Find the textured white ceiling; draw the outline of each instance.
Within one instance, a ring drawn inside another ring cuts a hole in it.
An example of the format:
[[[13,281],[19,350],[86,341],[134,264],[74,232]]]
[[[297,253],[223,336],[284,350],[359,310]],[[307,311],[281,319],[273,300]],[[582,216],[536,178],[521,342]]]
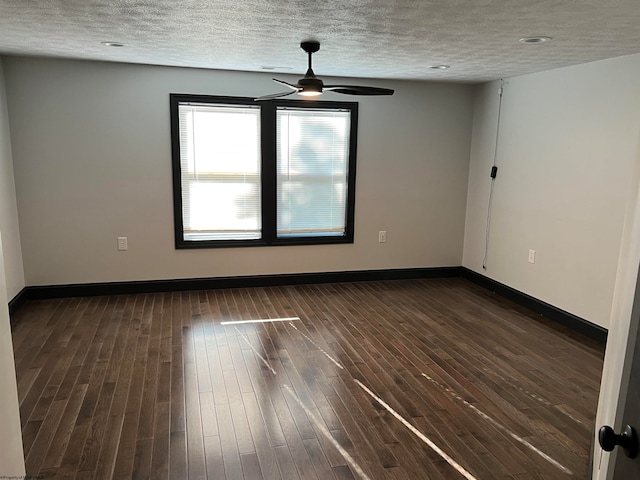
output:
[[[0,0],[0,54],[31,55],[250,71],[259,71],[262,66],[290,67],[289,73],[305,73],[307,56],[299,48],[300,41],[311,38],[321,41],[321,51],[314,56],[314,71],[320,76],[335,76],[480,82],[640,52],[640,0],[628,0],[276,0]],[[545,35],[555,38],[552,42],[532,45],[518,42],[519,37]],[[103,41],[121,42],[127,46],[119,48],[102,46]],[[437,71],[426,67],[440,64],[452,65],[449,70]]]

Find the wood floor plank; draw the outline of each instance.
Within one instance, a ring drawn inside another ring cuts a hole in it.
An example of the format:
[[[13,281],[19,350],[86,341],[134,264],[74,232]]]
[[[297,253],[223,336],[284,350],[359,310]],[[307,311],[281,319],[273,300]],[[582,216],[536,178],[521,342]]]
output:
[[[170,442],[170,405],[168,401],[166,402],[157,402],[154,411],[154,429],[150,473],[150,479],[156,479],[163,480],[169,478]]]
[[[66,404],[48,450],[42,462],[42,468],[47,469],[57,468],[61,467],[63,458],[70,440],[80,408],[87,390],[87,384],[79,384],[74,387]]]
[[[227,478],[225,473],[222,455],[222,450],[219,436],[206,436],[204,439],[207,474],[208,478],[215,479],[224,480]]]
[[[136,442],[134,458],[131,475],[132,480],[143,479],[151,479],[151,463],[153,443],[153,438],[143,438]]]
[[[245,351],[245,358],[248,365],[252,361],[257,368],[249,368],[257,403],[270,447],[274,447],[286,445],[286,440],[269,391],[265,377],[270,378],[269,375],[272,375],[270,371],[265,371],[258,367],[258,362],[253,352]],[[248,416],[251,426],[251,410]]]
[[[274,452],[283,478],[289,480],[297,480],[295,479],[301,480],[299,473],[295,466],[294,462],[288,447],[286,445],[282,446],[274,447]],[[302,480],[306,480],[303,477]]]
[[[175,431],[170,433],[169,446],[169,478],[177,478],[184,479],[188,478],[187,470],[188,469],[186,431]]]
[[[137,440],[148,439],[153,437],[154,414],[155,400],[157,392],[160,366],[160,353],[162,321],[162,297],[155,294],[151,300],[152,309],[150,313],[148,339],[146,352],[145,369],[139,419],[138,425]]]
[[[28,472],[39,472],[44,460],[44,456],[48,450],[51,442],[57,430],[62,415],[66,406],[66,401],[53,401],[46,417],[43,421],[34,442],[27,455],[25,461],[29,468]]]
[[[251,431],[251,435],[255,449],[256,457],[259,463],[261,475],[265,480],[276,480],[280,478],[280,475],[275,456],[267,434],[267,429],[257,401],[253,393],[244,393],[242,397],[248,424]]]
[[[187,443],[188,457],[188,470],[190,479],[205,478],[206,474],[206,466],[205,461],[200,399],[198,391],[198,386],[196,368],[195,363],[187,363],[185,366],[185,398]]]
[[[40,328],[32,333],[23,346],[23,349],[16,351],[15,356],[16,369],[22,369],[24,364],[27,363],[32,367],[42,367],[49,360],[51,349],[57,344],[57,337],[63,330],[68,320],[67,317],[71,315],[78,301],[77,299],[72,299],[66,302],[59,302],[56,306],[55,310],[49,315],[41,319]],[[30,354],[22,354],[26,350]]]
[[[140,318],[144,303],[144,296],[137,296],[133,301],[132,308],[124,312],[124,317],[131,318],[130,327],[132,331],[127,340],[122,357],[122,362],[119,369],[111,406],[105,427],[100,452],[96,464],[95,473],[98,478],[112,477],[116,463],[127,407],[130,389],[133,384],[135,398],[133,403],[137,402],[138,384],[133,382],[134,374],[137,379],[142,379],[143,370],[139,361],[136,362],[137,353],[140,348],[139,341],[139,331]],[[128,426],[126,427],[127,438],[131,438]]]
[[[110,409],[116,384],[112,382],[104,382],[102,386],[99,399],[90,419],[90,424],[88,433],[82,449],[81,461],[77,468],[78,472],[93,472],[98,464],[99,454],[101,449]]]
[[[263,477],[260,464],[257,457],[256,453],[248,453],[240,455],[244,479],[245,478],[248,479],[263,480]]]
[[[251,433],[240,390],[235,377],[231,372],[224,372],[225,382],[229,398],[229,402],[228,406],[232,418],[233,430],[239,454],[255,453],[255,449],[251,435]]]
[[[74,426],[62,460],[56,474],[62,479],[74,479],[80,460],[83,446],[86,440],[90,425],[89,423],[82,423]]]
[[[216,410],[216,414],[218,422],[218,426],[220,431],[220,440],[225,474],[228,479],[243,478],[242,472],[242,468],[238,446],[236,442],[232,414],[229,405],[221,405]]]
[[[326,480],[334,478],[334,472],[333,468],[330,464],[320,443],[317,438],[309,439],[303,440],[303,443],[318,477],[320,479]]]
[[[113,476],[117,478],[126,477],[128,473],[132,471],[133,467],[138,436],[141,406],[145,375],[146,371],[145,364],[145,355],[147,350],[148,336],[138,338],[135,357],[131,374],[131,382],[129,386],[121,429],[120,430]]]
[[[172,350],[170,382],[170,393],[171,421],[170,432],[184,432],[186,428],[185,409],[184,378],[184,371],[182,355],[183,349],[181,345],[173,345]]]

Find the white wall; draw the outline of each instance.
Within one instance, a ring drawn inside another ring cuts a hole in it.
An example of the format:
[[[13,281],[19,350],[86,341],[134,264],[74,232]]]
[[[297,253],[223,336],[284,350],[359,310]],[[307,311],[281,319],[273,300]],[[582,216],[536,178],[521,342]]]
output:
[[[2,235],[0,235],[0,387],[0,437],[2,441],[2,448],[0,448],[0,478],[22,478],[25,474],[25,470],[17,389],[12,340],[7,303],[5,273],[2,251]]]
[[[5,90],[5,86],[2,57],[0,59],[0,231],[4,239],[4,259],[8,300],[12,299],[25,287],[25,283],[18,220],[14,179],[14,173],[9,128],[9,123]]]
[[[482,268],[485,240],[485,228],[496,127],[499,82],[478,86],[474,116],[463,261],[466,267],[601,326],[608,327],[626,204],[630,194],[632,167],[635,161],[640,124],[640,54],[508,79],[504,89],[498,151],[499,170],[495,185],[487,266],[486,272]],[[527,263],[529,249],[536,249],[536,264]]]
[[[402,82],[365,82],[397,89],[393,97],[349,97],[327,93],[327,99],[360,101],[354,245],[345,245],[184,250],[174,249],[169,114],[169,92],[253,96],[281,91],[268,75],[247,73],[13,57],[4,60],[26,285],[38,285],[287,273],[423,267],[456,266],[461,264],[473,100],[472,86]],[[116,250],[116,236],[128,236],[128,252]],[[388,244],[377,244],[378,230],[388,230]],[[361,80],[332,79],[336,82],[365,83]]]
[[[18,226],[12,163],[2,61],[0,58],[0,436],[2,443],[0,450],[0,476],[23,476],[25,472],[18,401],[11,332],[7,302],[24,288],[24,282]]]

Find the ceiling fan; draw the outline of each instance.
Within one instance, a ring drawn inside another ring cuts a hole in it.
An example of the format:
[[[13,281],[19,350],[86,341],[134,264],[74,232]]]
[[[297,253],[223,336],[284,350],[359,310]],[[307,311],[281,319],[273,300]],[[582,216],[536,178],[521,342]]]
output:
[[[395,90],[375,87],[348,85],[324,85],[323,81],[315,76],[312,67],[312,54],[316,52],[320,49],[320,42],[311,40],[301,42],[300,46],[308,55],[308,69],[304,77],[298,80],[297,84],[293,84],[274,78],[273,80],[290,88],[291,91],[262,96],[255,99],[256,101],[273,99],[290,95],[295,93],[307,97],[315,97],[320,95],[325,91],[332,91],[338,93],[350,95],[364,95],[368,96],[383,95],[392,95]]]

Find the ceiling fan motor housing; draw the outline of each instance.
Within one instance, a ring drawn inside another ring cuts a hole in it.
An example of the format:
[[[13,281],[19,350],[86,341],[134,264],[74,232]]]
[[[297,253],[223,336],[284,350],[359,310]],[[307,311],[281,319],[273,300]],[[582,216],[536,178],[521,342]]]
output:
[[[298,80],[298,86],[311,89],[316,88],[320,90],[321,90],[323,86],[323,81],[318,78],[314,77],[306,77]]]
[[[301,42],[300,46],[305,52],[310,53],[314,53],[320,50],[320,44],[318,41],[312,40],[308,40],[310,41],[305,41]]]

